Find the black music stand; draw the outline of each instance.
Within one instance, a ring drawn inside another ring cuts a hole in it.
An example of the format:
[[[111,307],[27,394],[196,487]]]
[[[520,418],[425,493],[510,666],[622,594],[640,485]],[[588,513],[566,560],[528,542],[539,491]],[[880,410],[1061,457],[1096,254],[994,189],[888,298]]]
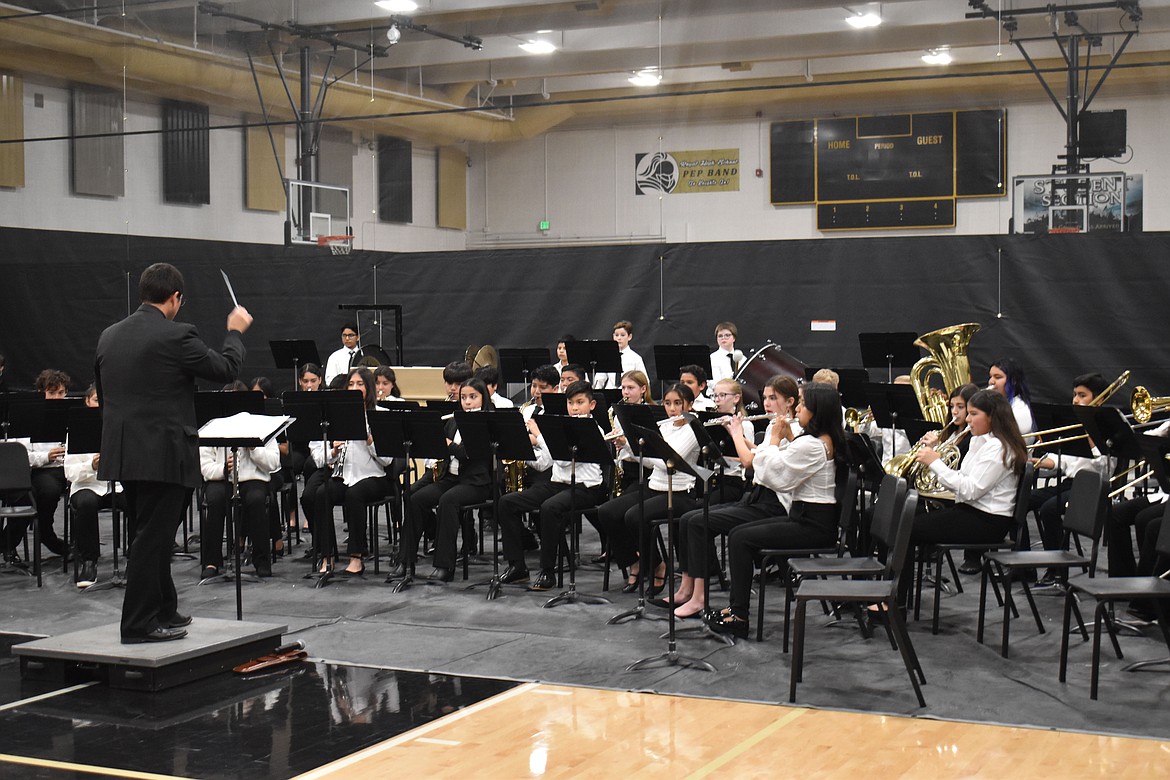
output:
[[[623,398],[621,388],[602,388],[594,390],[595,396],[599,391],[609,406],[613,406],[622,402]]]
[[[874,419],[880,429],[905,430],[904,419],[921,419],[922,411],[912,386],[891,384],[869,383],[864,385],[865,396]],[[882,457],[888,459],[894,456],[897,452],[883,453]],[[896,439],[892,448],[896,449]]]
[[[500,409],[488,413],[461,411],[455,413],[456,423],[469,456],[474,459],[488,459],[492,477],[492,499],[493,511],[498,518],[500,496],[499,459],[522,461],[532,461],[536,458],[523,415],[518,409]],[[482,585],[488,585],[487,599],[492,600],[500,595],[502,584],[499,577],[499,528],[493,536],[493,575],[490,579],[468,585],[466,590]]]
[[[320,356],[315,342],[311,340],[302,340],[290,339],[288,340],[270,340],[269,344],[276,368],[283,369],[292,369],[294,373],[293,380],[293,388],[299,387],[300,366],[310,363],[320,366]]]
[[[940,431],[945,426],[935,422],[918,418],[900,418],[900,424],[904,425],[903,429],[906,433],[908,441],[912,443],[918,443],[929,431]]]
[[[667,510],[666,524],[667,528],[667,587],[669,592],[675,592],[674,547],[673,480],[674,473],[688,474],[700,481],[706,481],[712,472],[706,468],[690,465],[670,447],[658,432],[657,427],[653,430],[634,425],[626,432],[637,437],[637,451],[640,457],[647,456],[661,460],[665,463],[668,475]],[[668,614],[667,651],[661,654],[640,659],[626,667],[627,672],[661,665],[694,668],[715,672],[716,668],[707,661],[679,654],[677,648],[674,609],[669,609]],[[650,558],[644,557],[641,581],[643,590]]]
[[[453,401],[445,400],[427,400],[426,404],[423,410],[430,412],[436,412],[442,415],[451,415],[456,411],[461,409],[461,403],[457,400]]]
[[[680,379],[681,367],[687,365],[697,365],[703,368],[705,373],[710,374],[710,360],[711,348],[705,345],[696,344],[656,345],[652,346],[656,375],[664,393],[666,382]]]
[[[241,412],[230,416],[214,419],[200,427],[199,446],[230,448],[232,455],[231,482],[232,492],[226,532],[234,550],[235,587],[237,614],[237,620],[242,620],[242,583],[245,578],[242,572],[242,552],[237,531],[240,527],[242,503],[239,492],[239,449],[243,447],[252,448],[266,446],[268,442],[287,429],[293,420],[288,417],[273,417],[245,412]],[[259,578],[247,575],[248,582],[260,582]],[[219,579],[220,575],[200,582],[200,584]],[[244,395],[243,393],[221,393],[225,396]],[[253,545],[258,545],[260,540],[253,539]],[[262,395],[258,392],[247,395]]]
[[[887,368],[888,382],[892,383],[894,378],[893,370],[894,366],[903,367],[911,367],[921,358],[920,348],[913,343],[918,339],[918,334],[911,332],[871,332],[857,334],[862,358],[862,365],[866,368]]]
[[[638,459],[639,476],[638,481],[639,504],[641,515],[639,521],[639,554],[642,561],[649,561],[649,556],[646,547],[646,541],[649,536],[646,532],[645,503],[646,475],[643,452],[637,432],[639,428],[634,421],[638,419],[645,419],[651,425],[657,424],[644,415],[643,409],[659,409],[664,420],[666,411],[660,407],[651,407],[644,405],[628,405],[622,404],[614,407],[617,419],[623,432],[629,432],[624,437]],[[608,620],[607,625],[616,625],[630,619],[635,620],[647,619],[666,620],[664,616],[651,613],[646,610],[645,577],[644,572],[640,572],[639,577],[638,601],[634,607],[619,613]],[[635,409],[640,411],[631,413]]]
[[[358,327],[359,339],[360,344],[360,313],[364,311],[387,312],[392,312],[394,316],[395,342],[396,353],[395,360],[395,365],[405,365],[403,344],[402,313],[403,305],[395,304],[386,304],[370,303],[368,304],[339,304],[338,309],[344,311],[353,311],[355,315],[355,323]],[[375,318],[374,325],[379,325],[379,321]]]
[[[559,392],[552,392],[550,393],[542,393],[542,405],[544,409],[544,414],[563,416],[568,416],[567,403],[567,399],[565,395]]]
[[[211,420],[231,416],[240,412],[246,412],[252,414],[265,414],[264,400],[262,392],[249,390],[235,392],[213,391],[197,391],[195,395],[196,425],[201,427]],[[194,559],[189,550],[190,536],[184,534],[183,552],[173,554],[183,559]],[[207,582],[226,580],[230,577],[226,572],[207,579]],[[246,575],[247,581],[259,581],[250,575]],[[202,544],[201,536],[202,527],[199,536]]]
[[[1104,406],[1097,407],[1081,406],[1071,406],[1075,418],[1079,421],[1102,454],[1115,457],[1119,463],[1130,460],[1137,461],[1146,456],[1140,444],[1140,438],[1118,407]]]
[[[333,391],[288,391],[281,396],[285,412],[296,420],[288,429],[287,436],[291,439],[302,441],[322,441],[322,459],[328,461],[331,441],[365,440],[367,435],[365,405],[361,392],[356,390],[337,390]],[[332,569],[323,573],[316,572],[318,562],[324,552],[332,554],[336,550],[322,551],[319,547],[320,534],[315,532],[313,542],[312,570],[304,579],[316,579],[315,588],[325,587],[332,578]],[[329,518],[318,518],[318,522],[334,522],[331,510]],[[316,464],[321,468],[330,468],[329,463]]]
[[[838,389],[843,406],[863,409],[867,401],[865,394],[865,385],[871,381],[867,370],[863,368],[842,368],[832,367],[831,370],[838,374],[839,380]],[[810,383],[818,369],[810,366],[806,369],[805,380]]]
[[[27,437],[32,426],[32,415],[38,413],[45,400],[42,392],[29,392],[15,391],[0,394],[0,439],[4,440]]]
[[[391,410],[384,413],[369,415],[370,432],[374,439],[375,451],[381,457],[406,458],[407,466],[402,476],[403,519],[398,553],[403,570],[402,578],[397,578],[392,572],[385,580],[387,585],[399,579],[393,590],[396,594],[407,589],[414,583],[418,541],[415,537],[410,511],[411,491],[411,470],[415,458],[441,459],[448,456],[448,448],[443,415],[434,411]],[[424,579],[423,584],[442,584],[437,581]]]
[[[570,463],[570,477],[569,546],[568,550],[569,572],[569,584],[567,590],[548,600],[542,607],[548,608],[567,603],[602,604],[611,602],[608,598],[598,595],[582,593],[576,590],[576,576],[578,551],[578,538],[575,526],[579,519],[575,504],[576,474],[577,463],[594,463],[600,465],[612,460],[612,454],[600,431],[594,418],[559,416],[545,414],[534,418],[553,460]],[[562,540],[565,529],[561,528]]]
[[[391,401],[384,400],[375,402],[377,406],[388,411],[398,411],[417,410],[421,409],[420,402],[408,400]]]
[[[84,453],[101,453],[102,417],[100,408],[77,407],[68,411],[68,449],[73,452]],[[111,497],[113,574],[110,579],[96,582],[83,588],[81,592],[99,591],[114,588],[125,588],[125,582],[119,569],[119,549],[121,542],[121,513],[118,504],[114,481],[108,481],[108,490]]]
[[[587,367],[589,372],[589,380],[592,385],[598,372],[612,374],[620,380],[622,369],[620,351],[615,341],[611,340],[566,341],[565,345],[568,362],[577,364]]]
[[[532,372],[539,366],[552,364],[551,353],[547,348],[533,347],[531,348],[502,348],[498,349],[500,377],[506,388],[507,383],[523,383],[525,387],[525,400],[530,398],[530,385]]]
[[[736,449],[730,434],[723,425],[710,424],[713,420],[725,417],[722,413],[697,413],[690,424],[700,446],[700,456],[708,468],[712,468],[717,476],[716,480],[708,480],[704,494],[702,522],[705,537],[709,530],[710,495],[715,485],[722,482],[726,466],[725,457],[736,457]],[[691,638],[698,639],[713,638],[727,646],[735,645],[734,637],[712,631],[703,618],[711,611],[708,607],[699,616],[699,625],[677,630],[674,635],[679,638]],[[705,595],[709,598],[709,575],[710,559],[705,557],[702,574]],[[672,611],[678,606],[671,601],[663,600],[663,605]],[[700,579],[696,572],[695,579]]]

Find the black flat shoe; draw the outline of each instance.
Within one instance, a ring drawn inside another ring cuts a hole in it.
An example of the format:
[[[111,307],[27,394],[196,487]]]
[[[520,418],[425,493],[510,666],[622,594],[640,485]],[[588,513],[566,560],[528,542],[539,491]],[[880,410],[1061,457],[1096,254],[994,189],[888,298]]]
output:
[[[982,570],[982,564],[979,562],[965,562],[957,568],[960,574],[970,575],[979,574]]]
[[[749,622],[747,618],[733,614],[713,613],[706,620],[707,626],[716,633],[733,636],[737,638],[746,639],[749,632]]]
[[[426,579],[435,581],[446,582],[452,582],[454,578],[454,571],[451,569],[436,567],[430,573]]]
[[[665,577],[654,577],[653,584],[647,587],[646,592],[647,598],[656,596],[664,590],[666,582]]]
[[[217,568],[213,566],[206,566],[202,568],[200,575],[200,581],[202,581],[219,576],[219,572]]]
[[[193,619],[190,616],[176,612],[167,620],[160,620],[160,626],[167,628],[181,628],[190,625]]]
[[[121,644],[138,644],[178,640],[186,637],[188,632],[184,629],[180,628],[161,627],[160,627],[144,635],[122,635],[121,640]]]
[[[519,567],[510,564],[500,575],[500,582],[504,584],[510,584],[523,582],[527,582],[530,578],[529,571],[523,567]]]
[[[636,581],[632,583],[627,582],[626,584],[622,586],[621,591],[623,593],[634,593],[638,591],[639,583]]]
[[[535,581],[527,588],[531,591],[546,591],[556,588],[556,577],[552,571],[542,570]]]
[[[404,565],[397,561],[387,572],[386,583],[390,583],[394,581],[403,579],[406,573]]]
[[[263,578],[271,578],[273,575],[271,563],[270,561],[257,559],[255,562],[255,572],[258,577]]]

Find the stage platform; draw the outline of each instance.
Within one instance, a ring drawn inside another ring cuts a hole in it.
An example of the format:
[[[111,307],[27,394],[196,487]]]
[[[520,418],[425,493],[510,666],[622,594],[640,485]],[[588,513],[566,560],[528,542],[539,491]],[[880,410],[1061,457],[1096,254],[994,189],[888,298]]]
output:
[[[24,679],[61,684],[98,680],[118,689],[158,691],[220,673],[246,661],[269,653],[279,646],[287,625],[196,617],[187,628],[189,634],[181,640],[157,643],[121,644],[119,623],[114,623],[14,645],[11,652],[20,658],[21,675]]]

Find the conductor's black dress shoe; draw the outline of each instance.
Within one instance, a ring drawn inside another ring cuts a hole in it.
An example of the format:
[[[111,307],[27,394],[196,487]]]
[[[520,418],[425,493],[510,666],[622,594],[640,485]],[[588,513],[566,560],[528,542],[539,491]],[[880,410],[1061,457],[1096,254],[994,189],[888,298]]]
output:
[[[173,628],[161,626],[144,635],[122,635],[121,640],[121,644],[135,644],[159,642],[178,640],[187,636],[187,630],[180,628]]]

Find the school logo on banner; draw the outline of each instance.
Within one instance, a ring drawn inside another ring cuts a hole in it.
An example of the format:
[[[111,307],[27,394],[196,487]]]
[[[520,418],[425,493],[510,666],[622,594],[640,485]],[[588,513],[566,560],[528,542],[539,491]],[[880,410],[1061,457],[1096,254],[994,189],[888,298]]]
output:
[[[723,149],[646,153],[635,154],[636,194],[667,193],[729,192],[739,190],[739,179],[740,157],[738,149]]]

